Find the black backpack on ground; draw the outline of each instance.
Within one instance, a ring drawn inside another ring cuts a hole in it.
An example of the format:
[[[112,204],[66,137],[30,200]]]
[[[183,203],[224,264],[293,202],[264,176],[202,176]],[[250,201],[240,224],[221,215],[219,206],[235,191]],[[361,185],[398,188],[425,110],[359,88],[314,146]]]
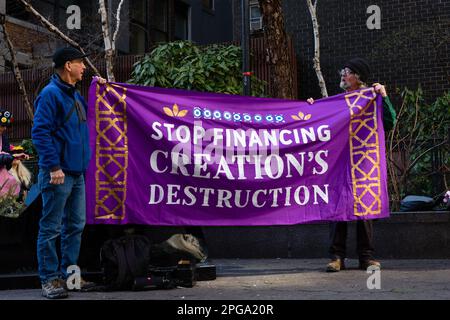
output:
[[[150,240],[145,236],[141,235],[127,235],[120,238],[107,240],[103,245],[100,252],[100,258],[103,274],[104,290],[108,291],[121,290],[141,290],[145,288],[166,289],[171,289],[177,286],[190,287],[194,286],[196,281],[196,271],[195,264],[204,256],[197,239],[191,235],[178,234],[159,244],[151,244]]]
[[[106,290],[128,290],[132,288],[135,278],[140,277],[145,277],[147,274],[150,258],[151,243],[147,237],[140,235],[128,235],[120,238],[107,240],[103,245],[100,252],[100,258]]]
[[[436,204],[433,198],[428,197],[424,196],[408,195],[401,201],[400,206],[400,212],[426,211],[431,211],[435,205]]]

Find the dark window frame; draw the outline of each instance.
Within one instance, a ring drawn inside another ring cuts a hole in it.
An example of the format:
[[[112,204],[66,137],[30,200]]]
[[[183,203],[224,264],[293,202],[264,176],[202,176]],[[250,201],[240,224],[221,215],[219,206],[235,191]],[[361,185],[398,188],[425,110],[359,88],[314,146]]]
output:
[[[155,19],[154,14],[156,11],[155,5],[161,5],[160,1],[156,0],[153,3],[152,18],[152,22],[150,26],[149,24],[149,29],[151,33],[152,43],[153,45],[157,43],[156,38],[156,34],[164,35],[165,36],[165,40],[163,41],[170,41],[170,10],[171,0],[164,0],[165,10],[164,8],[165,30],[161,29],[154,23]],[[155,3],[158,2],[160,3]]]
[[[147,52],[149,49],[149,15],[150,7],[148,1],[149,0],[144,0],[143,2],[145,5],[145,20],[144,22],[140,21],[132,16],[132,10],[129,10],[128,14],[129,18],[130,31],[129,44],[130,52],[131,50],[131,26],[139,28],[143,30],[145,35],[144,42],[144,52]]]
[[[191,38],[190,17],[191,6],[188,4],[181,1],[175,1],[174,12],[175,25],[174,36],[173,34],[174,40],[188,40]],[[185,11],[182,13],[186,13],[186,27],[185,25],[186,31],[186,39],[182,39],[177,37],[176,32],[176,28],[177,10],[181,10]]]
[[[260,6],[258,1],[251,1],[249,4],[249,29],[251,33],[260,32],[262,29],[263,31],[263,18]],[[252,7],[258,7],[259,10],[261,14],[259,19],[261,26],[259,29],[253,29],[251,28],[252,24],[252,22],[256,22],[256,19],[252,19],[251,15],[251,11]]]
[[[201,6],[203,11],[208,13],[212,15],[215,15],[215,0],[202,0]]]

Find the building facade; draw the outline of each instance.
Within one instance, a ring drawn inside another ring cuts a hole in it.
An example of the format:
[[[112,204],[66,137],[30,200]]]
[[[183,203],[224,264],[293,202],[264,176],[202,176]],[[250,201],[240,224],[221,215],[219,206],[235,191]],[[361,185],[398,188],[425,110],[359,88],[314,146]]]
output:
[[[123,2],[120,18],[120,26],[116,47],[119,55],[142,54],[151,50],[157,43],[178,40],[190,40],[202,45],[214,43],[229,42],[233,41],[233,19],[232,0],[135,0]],[[66,44],[47,31],[32,14],[26,11],[23,6],[15,0],[0,0],[0,14],[6,15],[6,23],[15,48],[21,68],[39,67],[51,64],[50,56],[55,48]],[[30,2],[34,8],[63,32],[76,41],[84,48],[92,52],[101,52],[103,47],[103,41],[98,1],[64,0],[31,0]],[[110,24],[114,31],[116,20],[115,15],[120,0],[105,0]],[[2,58],[5,51],[4,43],[0,40],[0,71],[7,71],[11,68],[8,59]],[[79,12],[79,28],[73,25],[74,20]]]
[[[321,65],[329,95],[340,93],[338,71],[347,60],[353,57],[362,57],[370,62],[372,69],[372,76],[369,81],[385,83],[389,92],[394,95],[405,87],[412,89],[421,84],[427,101],[431,102],[450,88],[450,1],[445,0],[327,0],[318,2],[317,7],[318,20],[320,27],[320,41]],[[313,29],[310,14],[305,0],[283,0],[283,9],[287,33],[293,38],[297,56],[298,74],[298,90],[300,99],[305,99],[309,97],[320,98],[320,91],[316,75],[313,69],[314,45]],[[241,0],[234,0],[234,38],[239,40],[241,23],[240,8]],[[257,9],[251,9],[251,21],[257,21]],[[376,15],[379,11],[379,26],[373,25]],[[257,1],[250,0],[250,7],[258,6]]]

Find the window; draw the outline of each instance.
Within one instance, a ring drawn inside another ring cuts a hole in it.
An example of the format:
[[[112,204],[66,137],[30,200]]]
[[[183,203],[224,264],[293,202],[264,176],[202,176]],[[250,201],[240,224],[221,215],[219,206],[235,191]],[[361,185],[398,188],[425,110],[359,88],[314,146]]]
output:
[[[66,27],[66,20],[68,16],[67,11],[67,7],[71,5],[78,5],[81,9],[81,11],[85,16],[90,7],[90,3],[74,0],[35,0],[30,2],[33,6],[41,15],[63,31],[67,30]],[[6,13],[7,15],[20,20],[34,24],[41,25],[38,19],[34,17],[34,15],[28,12],[22,4],[16,0],[6,0]]]
[[[39,12],[46,18],[49,20],[56,26],[64,29],[65,23],[65,13],[67,8],[62,6],[61,1],[41,0],[36,0],[38,1],[33,1],[32,5],[33,5],[35,9]]]
[[[137,24],[130,23],[130,30],[129,49],[131,53],[137,54],[141,54],[145,53],[146,49],[146,31],[141,25]]]
[[[21,20],[27,21],[31,20],[30,19],[31,14],[29,12],[24,9],[23,5],[19,3],[15,0],[7,0],[6,3],[6,13],[7,15]]]
[[[132,5],[129,6],[130,10],[131,17],[134,21],[142,24],[146,24],[147,0],[134,0]]]
[[[168,37],[168,0],[160,0],[155,2],[154,6],[154,18],[153,37],[155,42],[165,42],[169,40]]]
[[[135,0],[130,8],[129,14],[130,18],[130,32],[129,45],[130,53],[137,54],[143,54],[146,50],[146,44],[148,40],[147,34],[148,26],[146,17],[147,9],[147,0]]]
[[[202,4],[203,8],[209,10],[213,11],[214,9],[214,0],[202,0]]]
[[[251,1],[249,4],[250,24],[250,31],[254,31],[261,30],[262,28],[262,16],[258,1]]]
[[[179,1],[175,3],[175,40],[189,40],[189,28],[190,24],[189,17],[189,10],[190,10],[189,6]]]

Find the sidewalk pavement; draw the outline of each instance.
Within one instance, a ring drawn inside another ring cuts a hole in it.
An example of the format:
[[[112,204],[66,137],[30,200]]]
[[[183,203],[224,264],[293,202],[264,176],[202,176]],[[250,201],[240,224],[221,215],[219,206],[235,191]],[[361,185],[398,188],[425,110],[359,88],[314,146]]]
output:
[[[371,274],[357,269],[357,260],[349,260],[345,263],[349,269],[336,273],[324,273],[327,259],[217,259],[213,261],[217,268],[217,279],[213,281],[202,281],[192,288],[179,288],[171,290],[163,290],[132,292],[107,292],[71,293],[69,299],[78,300],[184,300],[257,300],[261,299],[272,300],[296,300],[300,299],[311,300],[318,299],[349,300],[353,299],[374,300],[394,299],[405,300],[425,299],[450,300],[450,260],[383,260],[381,272],[381,289],[367,289],[367,281]],[[0,291],[0,300],[35,300],[42,299],[39,288],[28,290],[14,290]]]

